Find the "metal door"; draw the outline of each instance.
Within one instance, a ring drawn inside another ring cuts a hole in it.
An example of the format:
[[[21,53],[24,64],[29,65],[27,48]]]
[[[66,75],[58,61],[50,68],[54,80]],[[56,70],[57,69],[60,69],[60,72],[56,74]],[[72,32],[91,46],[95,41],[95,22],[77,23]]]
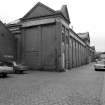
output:
[[[25,44],[24,42],[25,49],[24,56],[24,61],[28,66],[36,69],[40,68],[41,64],[41,33],[40,35],[41,31],[40,33],[40,27],[36,26],[38,27],[34,27],[32,28],[26,29],[24,34],[25,36],[24,35],[24,40]]]

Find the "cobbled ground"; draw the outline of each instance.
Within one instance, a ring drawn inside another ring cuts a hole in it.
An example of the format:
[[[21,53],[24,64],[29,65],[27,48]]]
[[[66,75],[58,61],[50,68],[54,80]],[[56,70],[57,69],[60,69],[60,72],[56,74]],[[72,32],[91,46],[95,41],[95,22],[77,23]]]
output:
[[[93,64],[88,64],[90,65],[87,65],[69,70],[66,72],[57,72],[37,71],[29,71],[23,74],[10,74],[9,73],[8,78],[0,78],[0,105],[102,105],[101,94],[103,89],[104,77],[104,73],[102,72],[98,72],[94,71]]]

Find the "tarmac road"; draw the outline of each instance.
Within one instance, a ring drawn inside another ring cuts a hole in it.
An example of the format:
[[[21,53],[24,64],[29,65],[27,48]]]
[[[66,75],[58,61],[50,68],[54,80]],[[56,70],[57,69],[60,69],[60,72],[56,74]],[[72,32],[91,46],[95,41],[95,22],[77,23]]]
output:
[[[30,71],[25,74],[9,74],[9,77],[4,79],[0,78],[0,105],[102,105],[102,97],[104,82],[104,72],[98,72],[94,71],[93,63],[91,64],[80,67],[72,69],[66,72],[56,72],[36,71]]]

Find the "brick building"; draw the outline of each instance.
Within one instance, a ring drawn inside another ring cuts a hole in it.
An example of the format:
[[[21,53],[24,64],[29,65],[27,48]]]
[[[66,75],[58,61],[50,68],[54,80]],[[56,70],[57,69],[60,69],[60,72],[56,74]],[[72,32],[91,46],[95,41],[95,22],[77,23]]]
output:
[[[56,11],[39,2],[22,18],[14,22],[8,24],[8,27],[15,37],[17,41],[16,40],[17,49],[17,53],[16,55],[17,61],[25,64],[29,66],[30,68],[35,69],[61,70],[63,70],[64,71],[73,67],[75,67],[83,65],[90,62],[87,60],[90,59],[90,56],[88,52],[90,52],[91,54],[90,47],[90,39],[88,34],[85,40],[77,34],[69,27],[70,21],[69,15],[68,13],[67,6],[65,5],[62,6],[61,10]]]
[[[3,60],[9,60],[14,59],[15,51],[14,37],[13,36],[6,26],[7,25],[3,24],[0,20],[0,61]]]

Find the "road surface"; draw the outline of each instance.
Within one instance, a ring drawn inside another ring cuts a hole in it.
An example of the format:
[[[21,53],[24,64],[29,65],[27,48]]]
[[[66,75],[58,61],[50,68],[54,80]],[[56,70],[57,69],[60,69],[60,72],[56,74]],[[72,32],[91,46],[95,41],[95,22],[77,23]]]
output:
[[[89,64],[84,66],[72,69],[66,72],[57,72],[37,71],[30,71],[24,74],[9,74],[9,77],[7,78],[0,78],[0,105],[102,105],[102,97],[104,82],[105,82],[104,77],[104,72],[98,72],[94,71],[93,64]]]

